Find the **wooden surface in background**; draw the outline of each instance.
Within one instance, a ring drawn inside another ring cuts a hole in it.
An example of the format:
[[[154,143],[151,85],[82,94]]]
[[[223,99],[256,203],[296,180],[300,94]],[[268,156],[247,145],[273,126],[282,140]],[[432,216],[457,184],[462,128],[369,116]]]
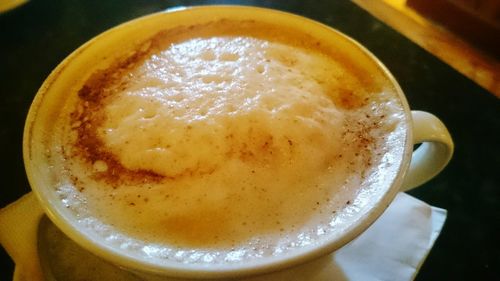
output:
[[[356,4],[370,13],[446,63],[496,96],[500,98],[500,63],[498,57],[480,49],[441,25],[423,16],[408,6],[407,0],[351,0]],[[492,38],[498,38],[499,34],[491,34]]]

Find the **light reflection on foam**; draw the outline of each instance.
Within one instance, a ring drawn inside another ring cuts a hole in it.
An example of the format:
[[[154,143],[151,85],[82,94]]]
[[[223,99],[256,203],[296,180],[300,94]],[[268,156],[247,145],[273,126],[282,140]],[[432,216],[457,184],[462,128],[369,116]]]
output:
[[[245,251],[240,249],[241,250],[234,250],[228,253],[226,256],[225,260],[230,262],[241,261],[243,256],[245,255]]]

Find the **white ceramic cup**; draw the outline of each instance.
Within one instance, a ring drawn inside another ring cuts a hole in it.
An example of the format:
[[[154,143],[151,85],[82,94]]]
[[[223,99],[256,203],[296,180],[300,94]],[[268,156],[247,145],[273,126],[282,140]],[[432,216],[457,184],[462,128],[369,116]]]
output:
[[[300,16],[273,10],[251,7],[229,6],[206,6],[166,11],[154,14],[131,21],[109,30],[87,42],[69,56],[51,73],[38,92],[30,109],[25,126],[23,148],[26,171],[32,188],[46,213],[55,224],[68,236],[83,247],[107,260],[135,271],[144,272],[167,276],[201,278],[239,277],[269,272],[296,265],[332,252],[355,238],[372,224],[383,212],[394,198],[397,192],[406,190],[422,184],[438,174],[447,164],[453,153],[454,146],[449,133],[441,121],[430,113],[410,110],[404,95],[394,78],[378,59],[358,43],[334,29]],[[180,25],[197,24],[215,20],[225,18],[239,20],[252,19],[265,22],[278,22],[288,28],[306,31],[318,38],[333,42],[339,47],[349,52],[356,52],[368,57],[394,85],[404,108],[405,120],[408,129],[404,146],[404,156],[397,176],[375,200],[360,216],[343,230],[342,235],[333,237],[325,242],[304,247],[279,256],[274,256],[237,264],[225,264],[213,266],[166,261],[160,264],[129,255],[107,244],[99,237],[79,227],[73,215],[65,208],[49,183],[52,176],[48,171],[45,155],[45,139],[50,138],[51,127],[67,99],[67,93],[74,91],[75,83],[86,71],[100,65],[105,65],[111,61],[118,47],[126,50],[161,30]],[[414,152],[413,146],[418,143],[423,144]]]

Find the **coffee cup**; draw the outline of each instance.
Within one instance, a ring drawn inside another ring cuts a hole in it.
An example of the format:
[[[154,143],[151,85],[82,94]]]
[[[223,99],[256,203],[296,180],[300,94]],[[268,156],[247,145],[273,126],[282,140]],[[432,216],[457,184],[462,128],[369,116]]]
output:
[[[25,165],[30,185],[49,218],[69,237],[86,249],[107,260],[134,271],[164,276],[199,278],[233,278],[265,273],[293,266],[328,254],[353,240],[379,217],[398,193],[420,185],[440,173],[453,155],[453,142],[444,124],[430,113],[410,110],[405,97],[395,79],[377,58],[357,42],[329,27],[297,15],[261,8],[233,6],[206,6],[167,11],[150,15],[122,24],[90,40],[71,54],[51,73],[38,92],[29,111],[25,127],[23,147]]]

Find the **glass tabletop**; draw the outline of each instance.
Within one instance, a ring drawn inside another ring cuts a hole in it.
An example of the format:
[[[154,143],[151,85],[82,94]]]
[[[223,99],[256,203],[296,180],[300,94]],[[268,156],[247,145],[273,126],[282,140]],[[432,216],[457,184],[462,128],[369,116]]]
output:
[[[349,1],[321,0],[302,1],[298,0],[276,1],[263,0],[245,1],[134,1],[130,0],[114,1],[94,1],[61,0],[57,1],[30,1],[15,9],[0,14],[0,119],[4,124],[0,131],[0,143],[2,159],[1,177],[3,182],[0,192],[0,208],[30,191],[22,161],[22,134],[25,118],[35,93],[53,68],[76,48],[94,36],[115,25],[134,18],[173,7],[210,4],[237,4],[267,7],[287,11],[308,17],[338,29],[362,43],[386,65],[399,82],[407,97],[412,109],[431,112],[441,118],[454,138],[456,148],[454,157],[447,168],[437,177],[423,186],[410,192],[414,196],[431,204],[448,210],[448,218],[442,233],[418,275],[416,280],[487,280],[500,277],[499,266],[500,249],[498,236],[500,227],[500,102],[498,98],[478,86],[392,29]],[[0,270],[4,278],[9,279],[13,271],[13,263],[2,248],[0,252]]]

